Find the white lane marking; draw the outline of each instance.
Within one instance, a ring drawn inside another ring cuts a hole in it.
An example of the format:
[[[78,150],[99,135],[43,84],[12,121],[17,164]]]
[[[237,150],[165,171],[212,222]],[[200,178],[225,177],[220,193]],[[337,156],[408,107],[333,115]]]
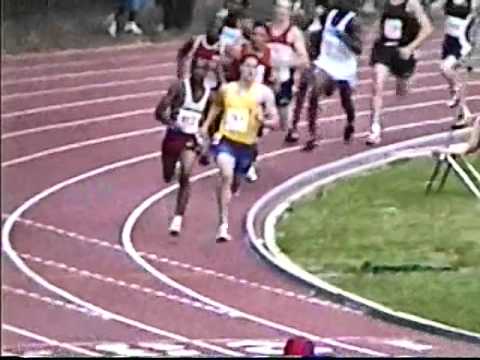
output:
[[[56,346],[80,354],[88,356],[92,356],[97,357],[102,356],[102,354],[84,349],[67,343],[60,342],[56,340],[42,336],[24,329],[19,328],[8,324],[2,324],[2,329],[30,338],[35,340],[40,341],[49,345]]]
[[[2,114],[2,120],[11,120],[18,117],[23,116],[58,110],[92,105],[110,102],[122,101],[134,99],[143,99],[156,96],[157,97],[166,93],[165,89],[155,91],[141,92],[139,93],[97,98],[89,100],[84,100],[51,105],[21,110]],[[434,76],[438,76],[438,72],[428,72],[419,74],[415,77],[416,79]],[[372,79],[367,79],[359,81],[358,85],[365,85],[374,83]],[[336,99],[326,99],[325,103],[339,100]],[[393,82],[395,79],[389,78],[386,83]],[[371,95],[363,95],[366,97],[371,97]]]
[[[88,146],[97,145],[106,142],[114,141],[135,136],[142,136],[148,134],[157,133],[166,129],[162,126],[141,130],[139,130],[90,140],[71,144],[43,151],[4,162],[0,165],[3,169],[11,166],[20,164],[48,156]],[[438,105],[443,105],[446,103],[442,100],[434,101],[389,107],[383,109],[383,114],[387,113],[433,106]],[[332,122],[345,119],[343,114],[318,119],[323,123],[328,122]],[[357,121],[362,116],[367,116],[371,114],[370,110],[356,112]],[[467,97],[468,101],[480,100],[480,95]],[[299,125],[306,126],[306,122],[303,122]]]
[[[54,299],[50,297],[41,295],[37,293],[27,291],[22,289],[11,287],[7,285],[3,285],[2,290],[8,293],[11,293],[20,296],[28,297],[35,300],[47,303],[48,304],[64,308],[69,310],[76,311],[89,316],[100,316],[99,314],[90,312],[88,309],[69,303]]]
[[[142,329],[146,331],[170,338],[177,339],[182,342],[198,344],[199,343],[179,335],[164,331],[139,322],[105,310],[87,302],[56,286],[50,283],[41,276],[30,269],[17,254],[12,246],[10,236],[13,226],[17,220],[25,211],[52,194],[61,190],[73,184],[109,171],[126,166],[157,158],[161,153],[156,152],[110,164],[69,179],[55,185],[32,197],[16,209],[11,216],[7,218],[2,229],[2,246],[7,255],[24,274],[41,286],[70,301],[87,308],[94,312],[99,312],[104,316],[125,324]],[[284,149],[277,152],[277,154],[282,154],[300,149],[301,147]],[[203,343],[196,346],[210,348],[212,345]],[[220,349],[219,353],[225,354],[224,349]],[[233,354],[234,357],[239,354]]]
[[[65,94],[65,93],[97,89],[113,87],[117,87],[127,85],[134,85],[143,84],[147,82],[157,82],[170,80],[175,77],[168,75],[163,76],[157,76],[140,78],[132,80],[116,81],[97,83],[90,84],[71,87],[59,87],[51,89],[45,90],[34,91],[26,92],[18,92],[11,94],[6,95],[2,95],[2,103],[15,99],[22,98],[29,98],[33,96],[39,96],[50,95],[58,93]]]
[[[37,127],[13,132],[4,133],[0,139],[4,140],[21,136],[34,134],[46,131],[61,129],[71,127],[82,126],[95,123],[127,118],[138,115],[152,115],[155,109],[152,108],[138,110],[112,114],[93,118],[89,118],[70,122]],[[437,86],[430,86],[414,88],[410,91],[413,94],[447,89],[448,85],[439,85]],[[371,93],[354,95],[352,99],[357,100],[367,98],[371,98]],[[335,98],[329,98],[331,99],[321,100],[321,104],[324,105],[332,103],[337,103],[340,101]],[[385,91],[385,96],[396,96],[396,92],[393,90]],[[480,85],[480,81],[471,81],[467,83],[470,86]]]
[[[388,340],[384,342],[387,344],[396,347],[418,352],[423,352],[431,350],[433,347],[430,345],[423,344],[414,342],[414,341],[407,339],[395,339],[391,340]]]
[[[85,77],[89,76],[120,73],[124,74],[134,72],[138,72],[142,70],[147,70],[159,68],[164,68],[168,67],[170,70],[174,71],[176,64],[175,62],[159,62],[152,64],[148,64],[126,67],[121,67],[120,63],[118,68],[112,68],[92,70],[67,72],[63,73],[58,73],[54,75],[38,76],[34,77],[30,76],[19,78],[10,77],[4,79],[3,84],[6,86],[34,82],[40,82],[60,80],[64,78],[68,79]],[[417,65],[419,67],[434,64],[440,64],[440,60],[433,59],[431,60],[427,60],[419,61]],[[371,72],[371,67],[367,65],[359,67],[359,74]]]
[[[109,58],[107,57],[94,60],[82,60],[74,61],[36,64],[31,66],[23,66],[7,67],[7,69],[2,71],[2,76],[8,75],[12,77],[18,73],[22,74],[24,71],[53,69],[57,69],[65,67],[89,67],[97,65],[106,65],[110,67],[116,66],[120,67],[124,62],[128,62],[136,60],[144,60],[148,57],[155,58],[157,62],[161,62],[161,59],[157,56],[174,58],[177,52],[178,51],[172,50],[160,53],[144,54],[123,55],[120,57],[116,56]],[[156,50],[153,47],[152,50]]]
[[[199,308],[211,312],[223,314],[224,313],[210,306],[207,306],[200,302],[191,300],[189,298],[165,293],[165,292],[151,288],[145,287],[135,283],[131,283],[97,273],[82,269],[79,269],[73,266],[51,260],[45,260],[38,256],[34,256],[24,253],[20,255],[23,259],[49,267],[60,269],[64,271],[84,277],[94,279],[98,281],[107,283],[134,291],[139,292],[155,297],[166,299],[170,301],[180,303],[192,307]],[[59,304],[57,305],[61,306],[63,305]]]
[[[155,152],[126,160],[125,160],[101,167],[57,184],[34,196],[28,200],[15,210],[9,218],[7,218],[2,229],[2,245],[5,252],[18,268],[23,273],[39,285],[71,302],[88,309],[93,312],[99,313],[106,318],[158,335],[176,340],[185,343],[192,344],[199,347],[211,350],[224,355],[237,356],[241,356],[241,353],[236,352],[206,343],[196,341],[178,334],[157,328],[106,310],[93,304],[79,298],[65,290],[54,285],[38,274],[29,268],[12,247],[10,236],[11,231],[16,220],[29,208],[50,195],[70,185],[88,178],[119,168],[133,164],[157,158],[159,153]]]
[[[67,79],[72,79],[90,76],[100,76],[110,74],[125,74],[127,69],[119,68],[117,69],[89,70],[84,72],[78,73],[67,73],[49,76],[43,76],[20,79],[9,80],[2,83],[3,86],[15,85],[17,84],[34,83]],[[134,67],[129,68],[128,73],[142,72],[148,70],[162,69],[163,68],[172,66],[173,63],[162,63],[158,64],[154,64]]]
[[[132,80],[119,80],[108,82],[88,84],[70,87],[59,87],[51,89],[21,92],[16,92],[9,94],[2,94],[2,103],[13,99],[32,96],[47,95],[58,93],[62,93],[71,92],[109,87],[116,87],[120,86],[133,84],[137,84],[150,81],[162,81],[170,80],[177,77],[169,75],[165,75],[163,76],[145,77]],[[425,63],[425,61],[420,61],[419,64]],[[364,66],[359,68],[361,69],[368,68]],[[420,73],[421,72],[416,72],[415,76]]]
[[[151,118],[155,108],[149,108],[147,109],[143,109],[132,111],[91,118],[88,118],[76,121],[73,121],[65,123],[55,124],[31,128],[27,129],[3,134],[1,138],[3,140],[28,135],[54,130],[72,127],[79,127],[97,123],[109,121],[113,120],[128,119],[135,116],[142,115],[149,115]]]
[[[269,326],[293,334],[307,337],[313,340],[321,341],[329,345],[346,348],[353,351],[373,355],[370,350],[344,344],[331,339],[321,339],[314,335],[272,322],[240,311],[231,307],[227,306],[200,294],[189,288],[175,281],[159,271],[142,258],[141,253],[138,252],[133,245],[132,238],[133,229],[136,223],[142,214],[155,203],[177,189],[179,185],[173,185],[151,196],[134,209],[125,222],[122,231],[122,244],[127,252],[135,262],[145,270],[164,283],[192,297],[209,304],[221,308],[237,317],[243,318]],[[302,146],[279,150],[259,156],[259,161],[269,157],[273,157],[283,153],[292,152],[300,149]],[[192,183],[215,174],[219,171],[214,169],[202,173],[191,178]],[[395,131],[404,127],[402,126],[388,128],[388,131]],[[328,143],[341,140],[342,139],[329,139],[321,144]],[[355,135],[358,137],[363,136],[367,133]]]
[[[175,40],[158,44],[149,42],[144,42],[131,44],[107,46],[97,48],[79,49],[71,49],[54,51],[50,51],[42,53],[29,53],[17,55],[7,54],[1,54],[4,59],[13,61],[17,60],[38,59],[48,59],[52,57],[61,57],[79,54],[80,55],[88,55],[109,52],[113,53],[131,49],[137,50],[136,49],[142,50],[146,48],[156,48],[161,49],[166,47],[180,45],[179,40]],[[20,65],[8,64],[2,64],[3,67],[16,67]],[[69,62],[73,62],[76,60],[70,60]]]
[[[31,155],[29,155],[4,162],[1,165],[2,168],[6,168],[11,166],[21,164],[33,160],[72,150],[94,145],[102,144],[108,142],[120,140],[144,135],[153,134],[163,131],[165,127],[154,127],[152,128],[123,133],[115,135],[75,143],[42,151]]]
[[[9,120],[13,118],[23,116],[58,110],[85,106],[90,105],[99,104],[109,102],[116,102],[137,99],[142,99],[154,97],[157,97],[166,92],[157,90],[155,91],[142,92],[138,93],[116,96],[106,97],[90,100],[85,100],[67,103],[46,106],[34,108],[2,114],[2,120]]]
[[[289,292],[280,288],[275,288],[254,282],[231,275],[219,272],[214,270],[173,260],[164,257],[160,258],[156,254],[142,252],[140,255],[160,264],[165,264],[198,273],[218,278],[229,282],[263,290],[269,292],[277,294],[281,296],[292,296],[303,302],[339,309],[340,307],[344,311],[359,314],[362,312],[346,307],[342,307],[338,304],[327,301],[309,297],[305,295]],[[111,243],[94,238],[90,238],[76,233],[58,228],[51,225],[47,225],[30,220],[19,218],[17,222],[25,225],[30,226],[46,231],[55,233],[64,237],[76,240],[97,246],[108,248],[125,253],[124,249],[120,245]],[[147,293],[152,292],[153,289],[144,288],[143,291]],[[106,278],[106,282],[112,282],[116,280],[110,278]],[[9,214],[2,214],[2,218],[8,218]]]

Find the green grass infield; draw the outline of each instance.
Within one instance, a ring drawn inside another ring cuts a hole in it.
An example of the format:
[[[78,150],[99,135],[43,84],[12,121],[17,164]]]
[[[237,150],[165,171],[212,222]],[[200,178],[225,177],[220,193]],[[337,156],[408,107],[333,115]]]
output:
[[[277,242],[282,251],[305,270],[332,284],[398,311],[402,311],[463,329],[480,333],[480,202],[473,197],[452,172],[442,192],[425,195],[425,185],[432,172],[434,163],[430,158],[403,162],[354,177],[326,187],[297,203],[283,215],[277,227]],[[468,158],[476,168],[480,170],[480,156]]]

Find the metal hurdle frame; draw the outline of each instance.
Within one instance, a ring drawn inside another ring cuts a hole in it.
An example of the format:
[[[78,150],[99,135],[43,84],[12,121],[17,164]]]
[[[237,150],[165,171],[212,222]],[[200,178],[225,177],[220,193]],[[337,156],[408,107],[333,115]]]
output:
[[[438,177],[443,167],[444,167],[444,171],[441,176],[440,183],[435,192],[441,192],[452,169],[455,174],[464,185],[476,198],[480,200],[480,174],[464,156],[457,154],[450,154],[436,153],[437,161],[434,167],[433,172],[426,186],[426,195],[430,194],[432,192],[436,178]]]

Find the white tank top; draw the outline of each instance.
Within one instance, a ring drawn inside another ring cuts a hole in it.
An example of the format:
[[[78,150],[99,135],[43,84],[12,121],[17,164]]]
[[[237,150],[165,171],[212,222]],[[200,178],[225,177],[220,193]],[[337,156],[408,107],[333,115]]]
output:
[[[348,12],[335,27],[332,22],[339,11],[335,9],[328,14],[323,32],[320,53],[315,61],[315,65],[327,72],[334,80],[344,80],[348,81],[352,84],[356,82],[358,65],[357,60],[357,56],[340,38],[336,36],[335,32],[338,31],[344,32],[348,24],[357,15],[353,12]]]
[[[193,135],[198,133],[201,119],[209,98],[210,94],[210,88],[204,84],[204,94],[202,98],[197,102],[194,101],[193,94],[189,79],[183,80],[183,84],[185,91],[185,97],[184,102],[182,106],[179,110],[176,121],[175,127],[180,130],[184,133]]]

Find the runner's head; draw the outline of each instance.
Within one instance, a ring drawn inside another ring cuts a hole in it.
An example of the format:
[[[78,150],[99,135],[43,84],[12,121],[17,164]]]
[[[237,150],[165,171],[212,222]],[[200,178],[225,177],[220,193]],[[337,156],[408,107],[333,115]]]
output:
[[[258,58],[252,55],[247,55],[242,59],[240,67],[240,80],[245,81],[243,82],[251,83],[255,81],[257,73],[257,68],[259,64]]]
[[[206,30],[207,39],[210,44],[216,43],[219,39],[221,26],[221,24],[215,19],[209,22],[207,26],[207,32]]]
[[[268,34],[267,30],[266,25],[265,23],[260,21],[256,21],[253,26],[251,37],[252,42],[255,47],[259,48],[263,48],[267,44],[268,40]]]
[[[192,60],[191,67],[191,76],[193,80],[201,82],[205,79],[207,73],[209,68],[209,64],[207,60],[200,58],[195,58]]]
[[[274,21],[277,22],[289,22],[290,20],[291,12],[292,8],[291,4],[289,0],[276,0],[274,10]]]

